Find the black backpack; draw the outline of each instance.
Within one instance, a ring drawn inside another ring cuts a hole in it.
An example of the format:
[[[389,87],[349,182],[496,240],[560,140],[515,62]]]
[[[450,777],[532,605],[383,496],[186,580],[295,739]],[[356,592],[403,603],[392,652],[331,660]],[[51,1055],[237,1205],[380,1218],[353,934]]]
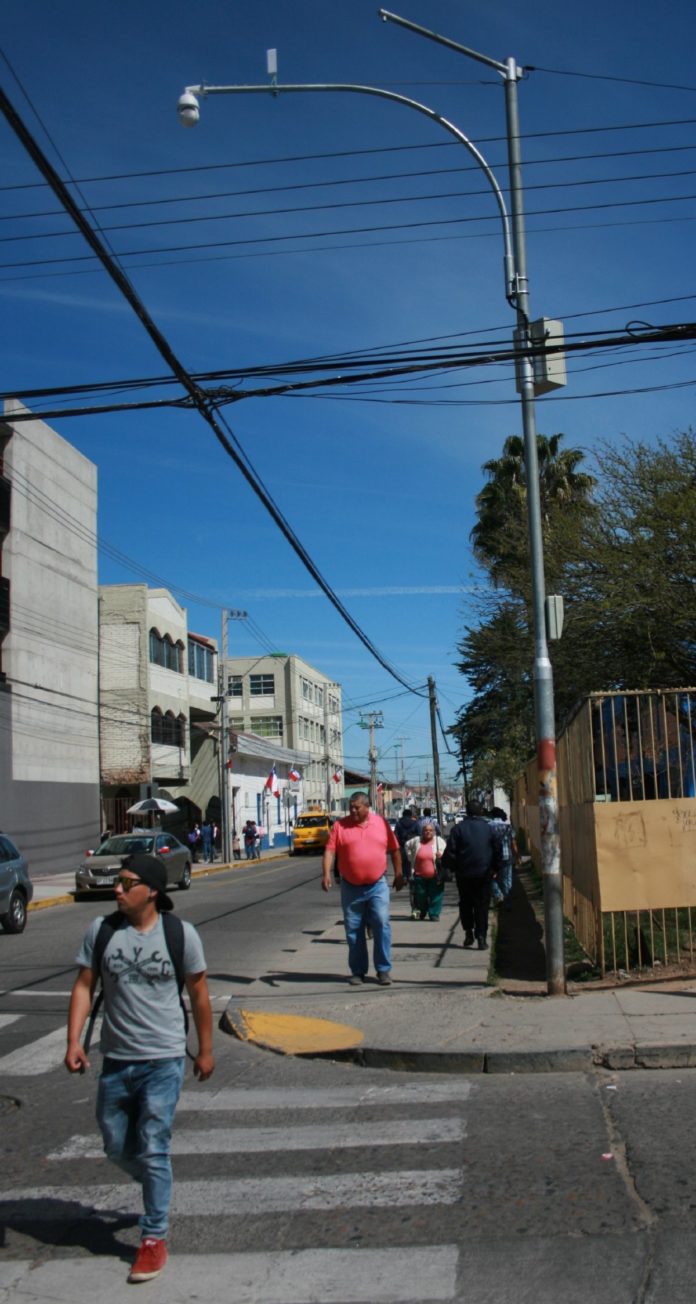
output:
[[[92,966],[99,976],[100,986],[92,1006],[83,1045],[85,1052],[89,1050],[97,1015],[102,1004],[104,995],[102,969],[103,958],[107,947],[115,931],[128,925],[128,920],[120,911],[116,911],[103,919],[96,937],[93,951]],[[162,912],[160,917],[162,921],[166,946],[175,972],[181,1008],[184,1016],[185,1033],[187,1038],[189,1026],[188,1013],[183,1001],[182,996],[185,981],[184,964],[184,929],[180,918],[168,912]],[[191,1057],[187,1046],[186,1053]]]

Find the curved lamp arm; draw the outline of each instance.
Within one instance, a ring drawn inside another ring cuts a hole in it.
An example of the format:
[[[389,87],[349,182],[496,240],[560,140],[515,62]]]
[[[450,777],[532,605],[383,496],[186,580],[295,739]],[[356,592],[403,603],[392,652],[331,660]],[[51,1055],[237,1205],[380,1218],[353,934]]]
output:
[[[505,297],[510,303],[516,291],[515,265],[509,220],[502,191],[490,167],[479,150],[463,132],[447,119],[429,107],[408,97],[381,88],[355,84],[279,84],[275,82],[265,85],[238,85],[218,86],[206,84],[187,86],[180,100],[180,108],[192,108],[194,104],[191,97],[204,97],[221,94],[266,93],[274,96],[283,93],[324,92],[355,93],[374,96],[401,104],[418,112],[437,123],[465,147],[484,173],[494,193],[501,216],[504,246]],[[197,119],[197,114],[190,117],[187,125],[193,125]]]

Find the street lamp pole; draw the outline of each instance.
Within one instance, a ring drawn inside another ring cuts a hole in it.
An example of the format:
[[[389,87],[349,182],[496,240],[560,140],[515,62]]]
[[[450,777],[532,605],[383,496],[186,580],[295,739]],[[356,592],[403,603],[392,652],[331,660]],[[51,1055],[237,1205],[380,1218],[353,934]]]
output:
[[[529,304],[517,89],[521,71],[513,58],[500,62],[381,8],[378,16],[496,69],[503,79],[505,92],[512,231],[501,189],[484,156],[462,131],[437,112],[415,100],[381,88],[352,84],[279,84],[276,79],[275,58],[269,70],[274,76],[268,85],[188,86],[178,101],[178,113],[181,124],[192,128],[200,119],[199,98],[218,94],[336,92],[367,94],[399,103],[428,117],[464,145],[486,175],[499,208],[504,242],[505,297],[516,312],[517,387],[520,394],[525,454],[533,622],[535,647],[533,669],[541,850],[544,892],[547,989],[551,996],[565,993],[562,887],[558,817],[556,751],[552,669],[547,646],[543,547],[535,408],[534,379],[530,335]]]

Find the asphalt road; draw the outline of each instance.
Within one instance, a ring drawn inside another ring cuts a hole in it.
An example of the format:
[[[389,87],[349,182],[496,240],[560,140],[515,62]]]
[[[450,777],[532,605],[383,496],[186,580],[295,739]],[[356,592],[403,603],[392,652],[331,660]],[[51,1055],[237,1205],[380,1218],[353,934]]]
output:
[[[696,1078],[694,1071],[458,1078],[402,1074],[323,1062],[287,1060],[219,1035],[217,1075],[202,1087],[188,1077],[177,1121],[172,1262],[160,1280],[145,1287],[150,1301],[204,1299],[229,1304],[338,1304],[463,1301],[473,1304],[691,1304],[696,1243],[696,1149],[691,1121]],[[2,1129],[0,1299],[53,1300],[122,1299],[128,1259],[136,1242],[135,1191],[100,1157],[93,1119],[97,1066],[83,1078],[70,1078],[60,1066],[64,1013],[79,936],[103,903],[93,902],[32,913],[25,935],[0,938],[0,1125]],[[319,892],[319,858],[271,862],[195,881],[190,893],[177,895],[176,907],[202,931],[218,1012],[231,977],[253,979],[279,964],[304,931],[320,931],[336,922],[337,898]]]

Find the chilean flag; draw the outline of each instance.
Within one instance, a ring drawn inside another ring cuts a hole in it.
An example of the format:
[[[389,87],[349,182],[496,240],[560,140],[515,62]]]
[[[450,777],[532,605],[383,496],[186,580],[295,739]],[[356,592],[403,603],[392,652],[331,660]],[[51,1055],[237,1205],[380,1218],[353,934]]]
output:
[[[272,796],[279,796],[279,790],[276,772],[274,764],[264,786],[266,790],[270,792]]]
[[[335,770],[333,775],[333,779],[337,784],[341,782],[343,774],[342,768],[338,765]]]
[[[299,782],[301,778],[300,772],[293,766],[289,771],[289,779],[293,782]]]

